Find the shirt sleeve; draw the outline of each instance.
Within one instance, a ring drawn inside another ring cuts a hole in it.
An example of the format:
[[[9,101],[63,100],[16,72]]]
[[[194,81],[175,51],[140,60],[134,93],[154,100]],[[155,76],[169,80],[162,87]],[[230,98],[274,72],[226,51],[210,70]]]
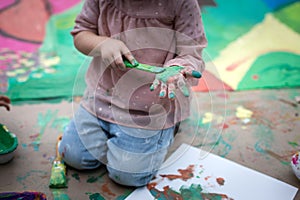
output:
[[[182,0],[179,4],[177,10],[176,8],[175,25],[174,25],[176,40],[176,57],[168,61],[165,66],[179,65],[181,66],[190,67],[194,69],[202,72],[205,68],[204,62],[202,58],[202,53],[203,49],[207,46],[207,41],[204,30],[200,8],[198,4],[197,0]]]
[[[98,34],[98,20],[100,13],[99,4],[99,0],[85,0],[81,11],[77,16],[75,20],[75,25],[71,33],[73,36],[77,34],[78,32],[83,31],[90,31],[95,33]]]

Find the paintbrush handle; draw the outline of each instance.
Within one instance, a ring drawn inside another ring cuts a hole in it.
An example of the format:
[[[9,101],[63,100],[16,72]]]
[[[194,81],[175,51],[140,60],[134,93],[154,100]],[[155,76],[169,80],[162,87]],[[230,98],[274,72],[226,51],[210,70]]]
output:
[[[56,144],[56,156],[55,160],[58,161],[62,161],[62,158],[60,154],[59,153],[58,148],[60,143],[62,139],[62,138],[61,134],[60,136],[58,136]]]
[[[131,68],[135,68],[138,64],[138,63],[135,65],[131,64],[127,59],[123,59],[123,61],[126,67]]]

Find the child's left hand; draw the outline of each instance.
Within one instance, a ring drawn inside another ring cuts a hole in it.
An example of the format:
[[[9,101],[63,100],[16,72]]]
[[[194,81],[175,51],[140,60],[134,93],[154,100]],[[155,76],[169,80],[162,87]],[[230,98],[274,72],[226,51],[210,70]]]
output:
[[[7,107],[5,108],[9,111],[10,110],[10,106],[9,106],[11,101],[10,100],[8,97],[0,95],[0,106],[2,106]]]
[[[165,68],[166,70],[161,73],[157,74],[155,79],[153,83],[150,88],[151,91],[155,90],[159,85],[161,85],[161,89],[159,95],[161,98],[165,98],[167,95],[170,100],[175,99],[175,91],[177,87],[181,92],[182,92],[184,96],[188,97],[189,95],[189,90],[186,84],[186,83],[185,79],[189,77],[197,78],[201,78],[201,73],[197,71],[191,69],[187,67],[179,66],[171,66]]]

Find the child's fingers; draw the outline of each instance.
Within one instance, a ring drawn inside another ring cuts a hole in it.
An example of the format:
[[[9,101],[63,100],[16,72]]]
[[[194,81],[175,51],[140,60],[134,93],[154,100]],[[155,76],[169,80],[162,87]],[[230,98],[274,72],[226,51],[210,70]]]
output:
[[[7,102],[5,103],[10,103],[10,99],[6,96],[0,96],[0,101]]]
[[[161,89],[159,95],[160,98],[165,98],[167,93],[167,85],[166,84],[162,82],[161,85]]]
[[[185,82],[183,77],[181,76],[180,76],[177,81],[177,86],[181,92],[182,92],[184,96],[188,97],[189,95],[189,90],[187,86],[186,87],[186,82]]]
[[[123,54],[123,57],[125,57],[125,59],[129,61],[133,67],[136,67],[139,63],[137,61],[130,52]]]
[[[158,79],[155,79],[150,87],[150,90],[153,91],[154,90],[159,86],[160,82]]]
[[[119,57],[115,58],[115,61],[114,59],[115,64],[119,69],[124,70],[126,67],[121,56],[117,56]]]
[[[4,106],[9,112],[10,108],[9,104],[11,103],[10,99],[6,96],[0,96],[0,106]]]
[[[3,101],[0,101],[0,106],[4,106],[9,112],[10,108],[9,104]]]
[[[124,45],[124,46],[121,47],[121,52],[122,56],[130,62],[134,67],[138,65],[138,62],[137,62],[132,54],[128,48]]]
[[[172,100],[175,99],[175,90],[176,88],[174,83],[169,83],[168,86],[168,98]]]
[[[195,77],[193,78],[198,78],[198,79],[202,77],[202,75],[199,71],[193,70],[188,70],[184,71],[184,73],[186,76]]]

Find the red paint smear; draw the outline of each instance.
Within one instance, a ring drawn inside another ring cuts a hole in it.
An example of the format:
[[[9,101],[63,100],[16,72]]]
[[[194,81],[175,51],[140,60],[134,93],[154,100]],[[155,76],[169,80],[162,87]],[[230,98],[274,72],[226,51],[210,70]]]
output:
[[[219,93],[221,94],[217,94],[217,96],[225,99],[229,99],[229,95],[226,93]]]
[[[206,182],[210,177],[211,179],[211,176],[210,176],[208,176],[204,178]]]
[[[205,194],[207,193],[202,193],[202,198],[206,200],[216,199],[220,199],[220,196],[222,200],[224,199],[225,200],[233,200],[233,199],[228,197],[228,196],[224,194],[210,193]]]
[[[158,199],[162,196],[166,197],[167,199],[182,200],[183,200],[182,196],[179,194],[175,192],[168,186],[163,187],[163,191],[161,191],[155,188],[155,186],[158,184],[154,182],[155,183],[151,183],[147,185],[148,190],[156,191],[154,192],[158,194],[154,197],[157,199]]]
[[[42,43],[45,33],[45,26],[50,16],[50,14],[47,8],[45,1],[41,0],[29,1],[21,0],[16,4],[8,9],[4,10],[0,13],[0,26],[3,32],[14,38],[18,38],[22,40],[37,42]],[[31,11],[34,10],[34,12]]]
[[[258,80],[259,78],[259,76],[255,74],[255,75],[252,76],[253,81],[254,80]]]
[[[103,184],[101,188],[104,193],[106,193],[111,196],[115,196],[117,195],[113,193],[108,186],[108,183],[104,183],[106,184]]]
[[[174,192],[175,191],[170,190],[170,187],[168,186],[163,187],[164,190],[163,193],[166,197],[172,197],[172,199],[177,200],[183,200],[182,196],[181,195]]]
[[[157,185],[157,183],[155,182],[151,182],[153,183],[149,183],[147,186],[148,191],[149,190],[154,189]]]
[[[217,183],[221,186],[223,186],[225,182],[224,178],[220,177],[216,178]]]
[[[39,135],[39,133],[32,135],[29,136],[30,139],[34,139],[38,137]]]
[[[230,126],[224,123],[223,125],[223,129],[226,129]]]
[[[50,14],[47,8],[46,1],[41,0],[35,1],[28,1],[22,0],[17,4],[8,9],[3,11],[0,15],[1,20],[0,21],[0,28],[13,37],[8,37],[0,35],[0,42],[2,47],[6,47],[14,51],[20,51],[33,52],[37,51],[41,44],[39,43],[37,44],[25,41],[20,41],[23,40],[32,40],[38,42],[42,42],[44,38],[45,32],[46,24],[50,16]],[[49,0],[51,7],[52,14],[56,14],[62,12],[67,9],[79,3],[81,0],[71,0],[65,1]],[[14,3],[15,3],[15,0],[2,0],[0,3],[0,8],[4,9]],[[30,11],[34,9],[34,13]],[[15,38],[18,38],[22,40],[19,40]]]
[[[159,175],[164,178],[165,177],[169,179],[170,180],[181,179],[185,181],[186,181],[194,176],[193,172],[194,170],[194,165],[190,165],[185,169],[180,169],[177,171],[181,174],[179,175]]]
[[[230,65],[225,69],[228,71],[232,71],[239,67],[239,65],[240,65],[248,59],[246,57],[245,59],[238,61]]]

